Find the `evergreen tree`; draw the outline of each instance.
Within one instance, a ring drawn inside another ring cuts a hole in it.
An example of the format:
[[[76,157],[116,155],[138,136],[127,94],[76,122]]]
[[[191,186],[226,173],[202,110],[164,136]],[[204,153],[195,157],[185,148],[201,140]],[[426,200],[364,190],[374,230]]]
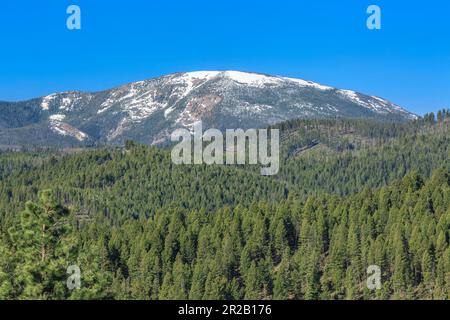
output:
[[[14,226],[9,229],[11,247],[12,263],[15,267],[12,271],[12,277],[15,297],[22,299],[59,299],[67,297],[68,293],[66,282],[68,276],[66,272],[67,268],[76,262],[75,252],[77,240],[72,231],[68,209],[56,203],[51,191],[47,190],[40,193],[38,203],[28,202],[25,210],[18,217]]]

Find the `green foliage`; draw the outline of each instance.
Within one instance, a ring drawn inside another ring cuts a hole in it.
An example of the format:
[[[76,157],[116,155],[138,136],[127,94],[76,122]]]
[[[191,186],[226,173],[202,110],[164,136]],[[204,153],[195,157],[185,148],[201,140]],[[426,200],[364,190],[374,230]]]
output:
[[[12,227],[8,229],[10,250],[7,256],[10,265],[7,271],[11,272],[10,281],[10,290],[9,294],[20,299],[60,299],[66,297],[67,291],[64,280],[67,278],[66,269],[75,259],[77,241],[72,231],[68,209],[56,204],[50,190],[39,193],[39,203],[27,202],[25,211],[18,215]]]
[[[245,166],[174,166],[167,150],[149,148],[129,142],[126,149],[103,149],[65,153],[50,151],[0,154],[0,299],[450,299],[450,197],[449,128],[448,113],[440,112],[437,122],[429,117],[410,124],[384,124],[360,120],[303,120],[281,124],[283,141],[281,172],[277,177],[260,177],[256,168]],[[377,264],[382,270],[382,289],[373,291],[366,288],[367,268]],[[81,270],[81,289],[68,290],[66,268],[77,264]],[[37,192],[50,188],[55,191]]]

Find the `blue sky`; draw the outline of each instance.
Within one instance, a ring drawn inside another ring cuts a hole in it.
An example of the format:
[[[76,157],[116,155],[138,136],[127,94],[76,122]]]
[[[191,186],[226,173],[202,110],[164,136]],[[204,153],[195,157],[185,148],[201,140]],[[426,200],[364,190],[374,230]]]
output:
[[[450,2],[446,0],[411,1],[399,0],[291,0],[225,0],[136,0],[120,1],[78,0],[6,1],[0,3],[0,100],[20,100],[66,90],[102,90],[125,83],[180,71],[209,70],[232,70],[251,71],[302,78],[341,88],[346,88],[387,98],[419,114],[450,106]],[[69,31],[66,27],[66,8],[73,3],[81,7],[82,13],[82,30]],[[373,31],[366,29],[366,9],[371,4],[380,5],[382,12],[382,30]]]

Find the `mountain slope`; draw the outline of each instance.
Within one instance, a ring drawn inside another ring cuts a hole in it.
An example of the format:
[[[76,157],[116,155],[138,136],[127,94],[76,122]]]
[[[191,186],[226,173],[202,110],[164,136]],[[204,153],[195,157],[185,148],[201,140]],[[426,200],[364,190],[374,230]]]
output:
[[[81,299],[175,299],[180,297],[194,299],[448,299],[450,291],[450,249],[449,242],[450,222],[449,119],[437,122],[424,120],[403,124],[364,120],[299,120],[280,124],[283,155],[290,162],[282,162],[280,176],[264,177],[240,166],[172,166],[169,150],[136,145],[127,149],[107,147],[68,155],[60,151],[0,154],[0,233],[0,265],[6,290],[0,291],[4,298],[20,299],[23,286],[17,279],[24,268],[34,268],[38,275],[47,271],[38,262],[32,263],[20,258],[22,253],[42,246],[38,241],[28,244],[11,237],[38,234],[35,223],[23,224],[24,218],[42,219],[40,214],[22,213],[27,199],[36,201],[38,190],[53,189],[58,202],[68,207],[77,221],[73,240],[77,264],[90,272],[81,289],[68,292],[53,290],[45,297]],[[367,290],[365,284],[369,265],[378,265],[383,271],[383,290]],[[53,265],[67,256],[53,248],[44,266]],[[46,208],[42,212],[57,212],[51,202],[38,202],[26,208]],[[299,152],[312,139],[328,151],[313,149]],[[57,287],[69,261],[60,273],[53,272],[49,282]],[[50,231],[62,221],[51,220]],[[335,195],[344,191],[345,197]]]
[[[191,127],[193,123],[202,120],[205,126],[221,129],[230,128],[247,128],[262,127],[282,121],[299,118],[319,118],[340,117],[384,119],[401,121],[415,119],[415,115],[396,105],[379,97],[369,96],[352,91],[336,89],[305,80],[234,71],[202,71],[187,73],[178,73],[148,80],[131,83],[114,89],[95,93],[73,92],[56,93],[48,96],[27,101],[14,103],[0,102],[0,144],[74,145],[95,143],[108,144],[121,144],[127,139],[133,139],[146,144],[156,144],[166,141],[175,127]]]

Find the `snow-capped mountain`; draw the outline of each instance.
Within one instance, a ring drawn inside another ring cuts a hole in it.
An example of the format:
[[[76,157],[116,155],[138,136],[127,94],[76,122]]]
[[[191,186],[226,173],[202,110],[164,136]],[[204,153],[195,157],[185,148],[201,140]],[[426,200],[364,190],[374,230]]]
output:
[[[22,102],[0,102],[0,144],[72,145],[90,143],[122,144],[127,138],[148,144],[156,144],[166,141],[175,127],[190,127],[196,122],[202,120],[205,128],[256,128],[290,119],[312,117],[320,118],[331,117],[373,118],[402,121],[415,119],[417,116],[390,102],[378,97],[366,95],[349,90],[342,90],[299,79],[234,71],[199,71],[201,72],[178,73],[148,80],[131,83],[114,89],[95,93],[77,92],[68,92],[58,93]]]

